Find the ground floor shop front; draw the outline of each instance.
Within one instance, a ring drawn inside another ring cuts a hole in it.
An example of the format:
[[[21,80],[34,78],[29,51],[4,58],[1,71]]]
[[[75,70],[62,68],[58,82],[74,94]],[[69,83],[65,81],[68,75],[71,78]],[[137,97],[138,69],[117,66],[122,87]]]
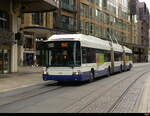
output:
[[[11,59],[11,50],[9,49],[1,49],[0,47],[0,74],[5,74],[10,72],[11,65],[10,61],[11,63],[10,57]]]
[[[147,49],[140,48],[142,49],[133,49],[133,58],[135,63],[141,63],[148,62],[148,53]]]

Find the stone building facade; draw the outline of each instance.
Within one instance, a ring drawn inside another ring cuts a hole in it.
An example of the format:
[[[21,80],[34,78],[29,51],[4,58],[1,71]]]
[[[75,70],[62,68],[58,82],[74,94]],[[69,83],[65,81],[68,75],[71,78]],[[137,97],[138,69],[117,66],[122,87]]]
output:
[[[23,39],[23,36],[19,36],[20,29],[21,23],[21,14],[23,14],[25,12],[42,12],[49,11],[57,9],[57,7],[56,0],[6,0],[0,2],[0,74],[10,73],[17,72],[18,70],[18,60],[19,52],[18,54],[19,48],[19,41]],[[42,4],[42,8],[41,6]]]
[[[138,0],[59,0],[58,2],[57,0],[58,6],[58,10],[48,13],[42,13],[38,14],[34,13],[28,14],[24,14],[22,17],[24,21],[21,26],[21,30],[29,39],[29,35],[33,44],[31,45],[33,49],[29,51],[28,50],[27,51],[25,46],[27,43],[27,41],[24,45],[23,50],[24,48],[24,53],[21,57],[25,60],[22,60],[26,62],[26,55],[24,55],[30,53],[32,54],[32,58],[30,59],[34,60],[34,56],[41,56],[38,50],[38,44],[42,41],[46,39],[50,36],[54,34],[67,33],[80,33],[84,34],[91,35],[111,41],[111,38],[116,43],[116,39],[120,44],[127,46],[133,50],[133,61],[136,62],[145,62],[145,53],[147,53],[147,48],[142,43],[143,39],[142,38],[143,31],[142,30],[142,24],[143,24],[140,19],[140,11],[138,7]],[[39,58],[38,57],[40,63],[40,57]]]

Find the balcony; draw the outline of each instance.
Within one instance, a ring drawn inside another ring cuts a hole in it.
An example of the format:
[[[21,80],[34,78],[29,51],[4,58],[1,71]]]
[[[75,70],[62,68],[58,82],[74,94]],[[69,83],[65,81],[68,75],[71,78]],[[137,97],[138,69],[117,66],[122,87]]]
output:
[[[61,23],[59,22],[58,24],[58,22],[54,24],[54,28],[57,28],[64,31],[72,32],[76,32],[77,30],[77,29],[76,25],[69,24]]]
[[[25,13],[40,12],[48,12],[53,11],[57,9],[58,9],[57,0],[14,0],[14,4],[16,7],[16,9],[18,5],[21,5],[21,11]]]
[[[75,6],[67,4],[63,2],[61,2],[61,8],[68,11],[73,12],[77,12],[77,8],[76,10]]]

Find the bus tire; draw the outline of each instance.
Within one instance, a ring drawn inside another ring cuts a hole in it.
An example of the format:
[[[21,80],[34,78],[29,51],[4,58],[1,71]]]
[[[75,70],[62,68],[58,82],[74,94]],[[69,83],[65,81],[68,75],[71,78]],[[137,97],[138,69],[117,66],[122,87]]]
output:
[[[107,77],[110,77],[111,73],[111,70],[110,66],[107,70]]]
[[[94,76],[94,72],[92,71],[91,70],[90,75],[88,82],[90,83],[93,82],[95,77]]]
[[[123,68],[121,64],[120,69],[120,73],[123,72]]]
[[[65,83],[62,81],[57,81],[57,85],[61,85]]]
[[[128,70],[129,71],[131,71],[132,65],[130,63]]]

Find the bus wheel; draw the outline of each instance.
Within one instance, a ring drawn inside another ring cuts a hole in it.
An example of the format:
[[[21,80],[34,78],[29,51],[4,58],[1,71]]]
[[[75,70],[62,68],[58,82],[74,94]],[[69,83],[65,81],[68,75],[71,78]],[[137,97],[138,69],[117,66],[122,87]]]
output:
[[[123,72],[123,69],[121,64],[120,69],[120,73]]]
[[[63,81],[59,81],[58,80],[57,85],[61,85],[65,83]]]
[[[132,65],[130,63],[128,71],[130,71],[132,67]]]
[[[111,75],[110,66],[107,70],[107,77],[109,77]]]
[[[88,82],[90,83],[94,81],[94,74],[91,70],[90,75]]]

